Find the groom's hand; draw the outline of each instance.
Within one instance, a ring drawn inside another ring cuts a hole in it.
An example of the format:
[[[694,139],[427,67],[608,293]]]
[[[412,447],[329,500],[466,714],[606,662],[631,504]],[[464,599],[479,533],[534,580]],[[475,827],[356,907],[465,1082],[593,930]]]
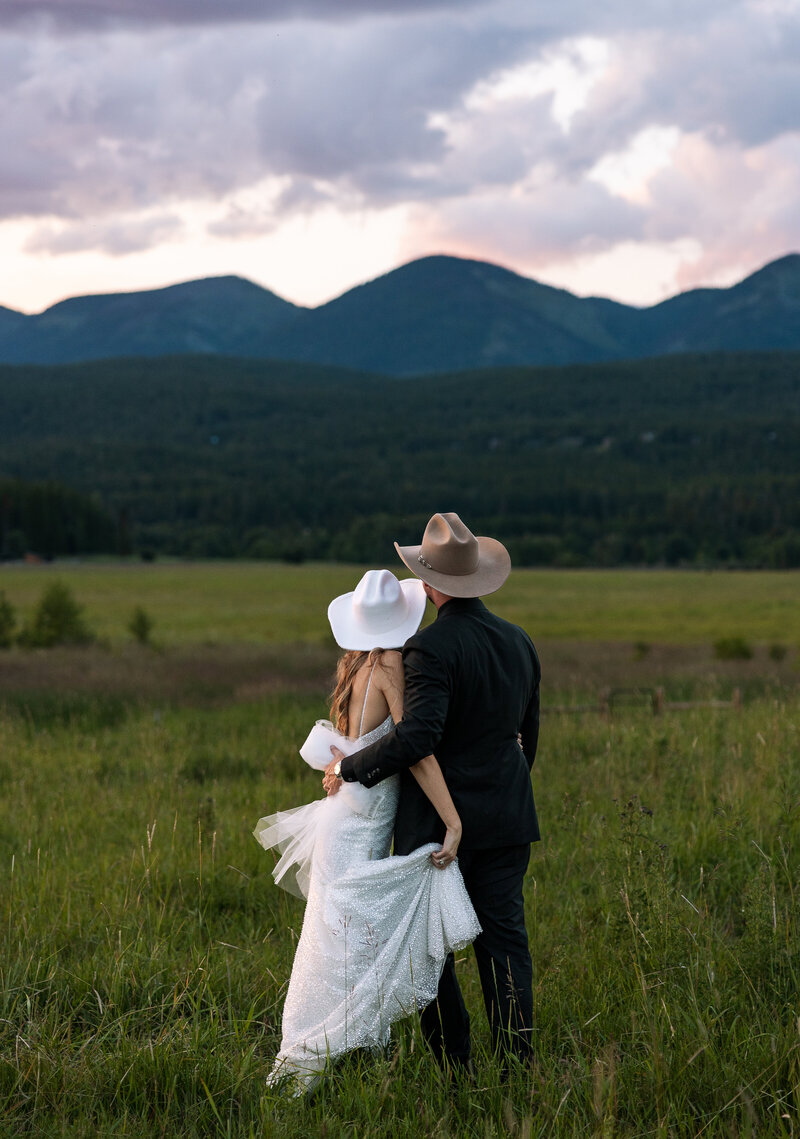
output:
[[[332,761],[325,769],[323,780],[323,787],[328,796],[336,794],[340,787],[342,780],[335,775],[333,770],[337,762],[344,758],[344,753],[339,749],[332,745],[330,750],[333,757]]]

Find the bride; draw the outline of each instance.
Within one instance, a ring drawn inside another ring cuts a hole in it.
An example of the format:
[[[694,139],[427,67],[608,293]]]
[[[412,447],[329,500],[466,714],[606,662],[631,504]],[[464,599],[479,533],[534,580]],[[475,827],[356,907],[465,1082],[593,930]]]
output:
[[[335,795],[260,819],[253,833],[262,846],[281,853],[272,874],[279,885],[308,899],[283,1011],[282,1042],[268,1081],[273,1085],[288,1076],[295,1095],[314,1087],[327,1064],[350,1050],[388,1045],[391,1023],[433,1002],[447,954],[470,943],[481,931],[455,860],[462,826],[436,759],[431,754],[410,769],[447,827],[442,847],[432,842],[403,857],[390,855],[400,776],[394,776],[370,788],[346,782]],[[380,738],[402,717],[403,673],[399,646],[418,629],[427,601],[419,579],[399,581],[388,570],[367,572],[353,592],[335,598],[327,613],[336,642],[346,650],[339,659],[330,722],[318,721],[300,752],[310,765],[322,771],[331,762],[331,743],[348,754]]]

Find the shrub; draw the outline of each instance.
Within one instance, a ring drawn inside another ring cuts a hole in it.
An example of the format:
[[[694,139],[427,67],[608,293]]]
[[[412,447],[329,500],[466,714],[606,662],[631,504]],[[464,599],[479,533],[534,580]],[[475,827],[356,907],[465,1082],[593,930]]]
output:
[[[39,647],[46,648],[62,644],[87,644],[95,639],[83,618],[83,607],[78,604],[69,588],[62,582],[56,581],[46,588],[33,615],[23,627],[18,638],[20,645],[27,647]]]
[[[771,643],[768,649],[768,654],[771,660],[778,662],[784,660],[787,654],[788,650],[786,645],[781,643]]]
[[[753,651],[749,643],[742,636],[731,636],[716,640],[713,646],[715,658],[722,660],[743,660],[752,659]]]
[[[153,620],[143,607],[137,605],[128,623],[127,628],[130,633],[139,644],[148,645],[150,642],[151,633],[153,628]]]
[[[16,622],[16,618],[14,610],[4,591],[0,591],[0,648],[9,648],[13,642],[13,635]]]

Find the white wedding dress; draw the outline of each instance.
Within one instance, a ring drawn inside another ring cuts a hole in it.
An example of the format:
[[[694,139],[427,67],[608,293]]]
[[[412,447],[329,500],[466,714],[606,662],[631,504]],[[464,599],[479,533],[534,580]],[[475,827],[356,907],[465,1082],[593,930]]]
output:
[[[429,856],[438,844],[429,844],[405,856],[390,856],[400,777],[392,776],[369,790],[358,783],[343,783],[335,795],[258,820],[254,835],[266,849],[276,848],[282,854],[272,873],[277,883],[308,900],[283,1011],[282,1042],[268,1082],[291,1076],[298,1094],[314,1084],[328,1062],[353,1049],[387,1046],[392,1023],[434,1000],[446,955],[472,942],[481,930],[455,861],[442,871],[434,867]],[[392,729],[392,718],[350,744],[350,750],[366,746]]]

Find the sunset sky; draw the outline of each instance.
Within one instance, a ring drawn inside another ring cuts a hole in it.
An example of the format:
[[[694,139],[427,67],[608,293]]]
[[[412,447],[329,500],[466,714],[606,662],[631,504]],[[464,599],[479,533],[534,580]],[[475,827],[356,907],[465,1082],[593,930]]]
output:
[[[243,275],[298,303],[317,304],[415,257],[442,252],[490,260],[548,283],[643,305],[700,284],[730,284],[784,253],[800,250],[800,0],[242,0],[0,0],[0,304],[31,313],[69,295],[139,289],[219,274]]]

